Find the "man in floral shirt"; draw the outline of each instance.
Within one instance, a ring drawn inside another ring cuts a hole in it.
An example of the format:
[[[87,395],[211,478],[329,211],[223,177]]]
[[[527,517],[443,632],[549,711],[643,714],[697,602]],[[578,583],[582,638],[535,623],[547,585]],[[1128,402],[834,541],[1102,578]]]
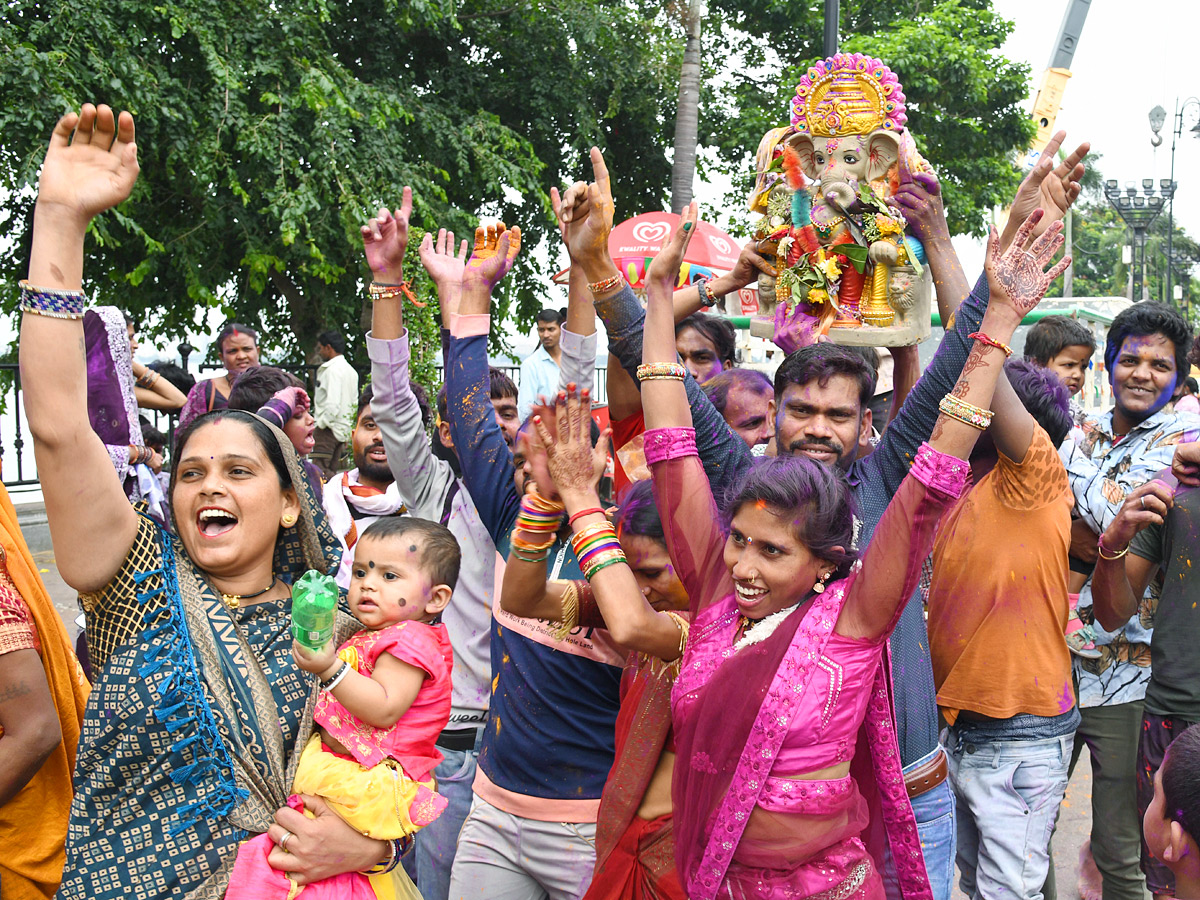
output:
[[[1115,403],[1113,410],[1084,423],[1079,443],[1066,442],[1060,450],[1076,501],[1076,515],[1097,536],[1114,520],[1127,494],[1169,466],[1175,446],[1200,434],[1200,416],[1175,412],[1172,403],[1189,368],[1186,357],[1191,344],[1191,330],[1176,310],[1159,303],[1143,302],[1118,314],[1108,333],[1105,356]],[[1079,596],[1080,618],[1095,629],[1099,658],[1074,660],[1082,722],[1076,734],[1076,758],[1085,742],[1090,750],[1093,776],[1093,822],[1104,824],[1092,831],[1092,852],[1104,881],[1104,900],[1142,900],[1144,887],[1140,867],[1140,825],[1136,803],[1135,770],[1144,694],[1149,680],[1150,649],[1156,593],[1148,589],[1138,611],[1120,631],[1107,632],[1094,621],[1090,576]]]

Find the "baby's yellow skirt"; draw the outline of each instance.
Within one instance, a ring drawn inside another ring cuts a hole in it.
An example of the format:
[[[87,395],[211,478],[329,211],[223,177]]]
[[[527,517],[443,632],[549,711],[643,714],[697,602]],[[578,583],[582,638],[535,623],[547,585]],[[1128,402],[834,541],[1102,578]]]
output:
[[[319,734],[314,734],[306,745],[299,761],[293,787],[294,793],[316,795],[325,800],[338,815],[359,832],[378,840],[391,840],[408,836],[434,821],[447,806],[447,800],[436,792],[436,780],[418,782],[409,777],[400,764],[389,759],[371,768],[365,768],[355,761],[324,750]]]

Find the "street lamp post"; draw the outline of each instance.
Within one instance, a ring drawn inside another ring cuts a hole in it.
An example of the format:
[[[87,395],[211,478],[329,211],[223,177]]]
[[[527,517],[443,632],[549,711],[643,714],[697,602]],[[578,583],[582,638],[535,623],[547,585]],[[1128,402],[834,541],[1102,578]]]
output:
[[[1104,190],[1105,196],[1121,218],[1133,230],[1135,241],[1134,277],[1130,300],[1136,302],[1143,299],[1143,277],[1145,265],[1145,246],[1148,229],[1161,212],[1165,202],[1164,196],[1155,193],[1156,187],[1153,179],[1142,179],[1142,191],[1140,195],[1134,182],[1127,182],[1126,187],[1121,190],[1116,179],[1106,181]]]
[[[1193,136],[1200,137],[1200,100],[1196,97],[1189,97],[1181,103],[1176,97],[1176,108],[1173,121],[1170,163],[1170,179],[1161,182],[1164,192],[1169,188],[1170,194],[1166,196],[1169,203],[1169,216],[1167,242],[1167,256],[1171,258],[1173,235],[1173,195],[1177,186],[1174,180],[1174,171],[1176,144],[1183,131],[1185,112],[1190,118],[1194,115],[1197,120],[1190,129]],[[1153,134],[1152,145],[1156,148],[1162,144],[1161,128],[1165,122],[1166,112],[1161,106],[1156,106],[1149,112],[1149,120]],[[1170,264],[1167,273],[1167,297],[1171,298],[1172,272]]]
[[[1190,300],[1189,293],[1191,273],[1198,260],[1189,252],[1178,250],[1172,250],[1167,253],[1168,268],[1176,271],[1181,281],[1176,287],[1175,293],[1178,297],[1168,294],[1168,303],[1173,299],[1187,320],[1188,318]]]

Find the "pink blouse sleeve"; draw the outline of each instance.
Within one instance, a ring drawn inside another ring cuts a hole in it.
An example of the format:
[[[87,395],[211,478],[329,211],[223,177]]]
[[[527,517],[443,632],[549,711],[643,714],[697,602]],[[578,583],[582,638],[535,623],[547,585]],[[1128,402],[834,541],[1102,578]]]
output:
[[[936,528],[942,516],[959,499],[970,473],[970,464],[958,458],[941,453],[926,443],[921,446],[908,474],[887,507],[873,535],[862,561],[861,571],[850,586],[844,609],[870,608],[871,614],[856,616],[861,620],[877,620],[882,607],[889,613],[885,631],[872,639],[884,640],[891,634],[903,609],[918,585],[923,562],[931,552]]]
[[[693,615],[732,592],[732,582],[722,557],[726,537],[720,526],[720,517],[707,476],[697,454],[694,429],[678,427],[645,430],[644,445],[646,460],[651,471],[656,504],[660,514],[670,557],[678,575],[690,598],[690,608]]]

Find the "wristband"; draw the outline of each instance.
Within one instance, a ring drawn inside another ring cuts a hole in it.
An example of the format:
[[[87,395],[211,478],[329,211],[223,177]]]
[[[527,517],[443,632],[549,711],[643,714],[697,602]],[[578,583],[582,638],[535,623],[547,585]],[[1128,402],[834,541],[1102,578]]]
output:
[[[387,841],[389,848],[389,856],[385,861],[365,870],[360,870],[359,874],[370,876],[387,874],[393,871],[399,864],[403,855],[412,841],[411,835]]]
[[[579,510],[568,518],[568,525],[572,525],[579,519],[587,515],[598,514],[604,515],[604,510],[597,507],[590,508]]]
[[[27,280],[21,280],[19,306],[22,311],[47,317],[76,320],[82,318],[86,305],[86,296],[82,290],[67,290],[44,288],[31,285]]]
[[[939,403],[939,410],[942,414],[982,431],[989,427],[993,414],[991,410],[986,410],[971,404],[956,397],[951,394],[946,394]]]
[[[427,304],[418,300],[411,290],[411,281],[407,279],[397,284],[389,284],[373,282],[367,287],[372,302],[379,300],[388,300],[400,297],[405,297],[417,307],[424,308]]]
[[[604,293],[615,288],[624,281],[624,277],[620,272],[598,282],[588,284],[587,286],[590,293],[595,294]]]
[[[709,288],[710,279],[706,277],[702,277],[697,279],[695,283],[699,293],[701,308],[708,308],[725,299],[725,295],[716,296],[712,294]]]
[[[677,363],[649,363],[639,365],[636,371],[638,381],[655,380],[675,380],[684,381],[688,372],[684,365]]]
[[[351,667],[342,659],[341,666],[332,677],[325,681],[320,682],[321,689],[325,691],[332,691],[349,672]]]
[[[1006,344],[991,338],[982,332],[976,332],[968,335],[969,338],[1000,350],[1005,353],[1006,358],[1012,357],[1013,350]]]

